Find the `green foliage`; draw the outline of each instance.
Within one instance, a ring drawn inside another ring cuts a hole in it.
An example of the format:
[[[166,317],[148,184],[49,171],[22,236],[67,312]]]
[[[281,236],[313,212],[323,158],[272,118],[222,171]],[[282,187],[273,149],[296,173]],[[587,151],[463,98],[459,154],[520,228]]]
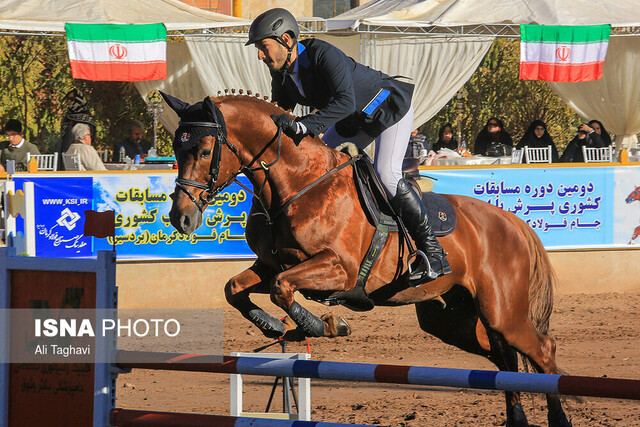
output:
[[[505,124],[505,128],[512,136],[516,145],[533,120],[540,119],[547,124],[548,130],[560,152],[573,137],[581,119],[549,87],[545,82],[537,81],[519,80],[519,69],[520,49],[518,40],[496,39],[489,51],[474,74],[458,93],[437,115],[420,128],[428,136],[428,140],[436,142],[440,126],[448,122],[453,123],[456,139],[459,129],[468,147],[472,150],[473,142],[490,117],[500,117]]]
[[[146,104],[131,82],[97,82],[72,79],[65,38],[46,36],[2,36],[0,40],[0,59],[3,65],[0,69],[0,89],[5,97],[5,102],[0,105],[0,123],[4,124],[8,119],[15,118],[23,123],[26,139],[38,145],[41,152],[53,152],[58,144],[60,137],[60,125],[66,110],[63,97],[70,89],[77,88],[83,92],[97,127],[97,136],[93,144],[98,149],[113,148],[118,141],[126,137],[128,120],[139,119],[145,126],[145,139],[153,140],[153,122],[146,110]],[[158,139],[158,155],[171,155],[171,137],[159,124]]]

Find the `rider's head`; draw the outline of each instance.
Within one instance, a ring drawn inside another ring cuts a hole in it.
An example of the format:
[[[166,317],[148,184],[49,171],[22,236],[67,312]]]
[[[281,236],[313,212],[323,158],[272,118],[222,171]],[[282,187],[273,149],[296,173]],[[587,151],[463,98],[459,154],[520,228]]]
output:
[[[263,13],[254,20],[249,31],[249,39],[245,45],[255,44],[258,51],[258,58],[264,62],[272,71],[283,71],[292,64],[292,54],[299,36],[299,28],[297,22],[291,13],[285,9],[279,8],[274,8]]]

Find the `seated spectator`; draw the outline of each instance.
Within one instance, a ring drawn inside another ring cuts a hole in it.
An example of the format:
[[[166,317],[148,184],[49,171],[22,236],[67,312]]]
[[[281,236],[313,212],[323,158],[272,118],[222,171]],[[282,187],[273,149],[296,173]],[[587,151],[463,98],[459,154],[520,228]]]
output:
[[[125,148],[125,156],[134,159],[136,155],[146,156],[149,150],[153,145],[152,143],[143,139],[143,123],[137,120],[133,120],[129,122],[128,131],[128,137],[124,139],[114,147],[114,156],[113,161],[119,161],[120,146]]]
[[[90,128],[87,124],[77,123],[71,130],[74,140],[65,154],[79,154],[80,160],[79,171],[103,171],[107,170],[95,148],[91,146],[91,133]]]
[[[458,150],[458,141],[453,137],[453,133],[452,124],[448,123],[439,128],[438,139],[432,149],[437,153],[440,149],[445,148],[452,150]]]
[[[495,117],[493,117],[488,120],[486,125],[480,132],[476,138],[474,145],[474,154],[479,154],[485,156],[489,155],[491,150],[492,153],[500,149],[504,150],[501,154],[508,155],[511,153],[513,146],[512,136],[504,129],[504,125],[502,121]]]
[[[587,123],[600,137],[603,143],[603,147],[604,146],[614,145],[609,134],[601,122],[597,120],[592,120]]]
[[[25,140],[23,135],[21,122],[15,119],[8,120],[3,129],[8,139],[8,142],[3,143],[0,149],[0,172],[4,172],[7,160],[15,160],[15,171],[27,171],[27,153],[35,155],[40,153],[37,146]]]
[[[578,129],[577,135],[570,141],[560,158],[560,162],[584,162],[584,157],[582,149],[583,145],[589,148],[593,147],[598,148],[603,147],[604,145],[599,135],[588,124],[581,124]]]
[[[418,129],[413,130],[409,139],[409,143],[405,155],[406,158],[416,158],[420,157],[420,151],[426,148],[428,152],[428,144],[426,141],[426,135],[419,133]]]
[[[530,125],[520,141],[515,148],[521,149],[525,146],[531,147],[542,148],[549,146],[552,146],[552,162],[559,162],[559,156],[557,148],[547,130],[546,124],[540,120],[534,120]]]
[[[67,105],[67,110],[61,122],[60,135],[61,135],[60,144],[58,148],[58,153],[65,153],[74,141],[72,133],[72,128],[79,123],[87,124],[91,132],[92,142],[96,143],[96,127],[94,121],[91,116],[87,103],[81,91],[74,88],[67,93],[64,99]],[[63,170],[64,166],[61,161],[61,156],[59,156],[59,163],[63,166],[59,169]]]

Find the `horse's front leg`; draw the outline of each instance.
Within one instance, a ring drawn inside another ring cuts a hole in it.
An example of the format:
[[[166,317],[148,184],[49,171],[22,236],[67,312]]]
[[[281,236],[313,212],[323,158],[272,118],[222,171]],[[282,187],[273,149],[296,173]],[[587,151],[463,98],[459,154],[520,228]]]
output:
[[[270,292],[269,286],[276,272],[270,269],[258,259],[250,268],[235,276],[228,281],[225,287],[225,296],[229,304],[238,310],[247,319],[256,325],[266,337],[273,338],[282,336],[286,331],[284,323],[270,315],[252,302],[249,297],[250,293],[262,293],[266,294]]]
[[[343,290],[347,282],[348,275],[335,254],[327,251],[319,254],[277,275],[271,288],[271,300],[285,311],[294,322],[301,328],[305,335],[310,337],[337,336],[330,330],[335,328],[334,325],[329,325],[324,321],[314,315],[294,300],[294,291],[305,289],[321,291],[336,291]]]

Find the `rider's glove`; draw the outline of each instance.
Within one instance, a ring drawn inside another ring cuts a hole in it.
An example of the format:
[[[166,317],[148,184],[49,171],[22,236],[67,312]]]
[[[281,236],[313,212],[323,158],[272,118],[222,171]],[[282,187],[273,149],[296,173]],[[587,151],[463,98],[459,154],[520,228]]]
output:
[[[276,126],[280,127],[285,134],[294,140],[297,146],[298,145],[306,133],[306,129],[301,123],[297,122],[288,115],[286,114],[274,114],[270,116],[276,125]]]

